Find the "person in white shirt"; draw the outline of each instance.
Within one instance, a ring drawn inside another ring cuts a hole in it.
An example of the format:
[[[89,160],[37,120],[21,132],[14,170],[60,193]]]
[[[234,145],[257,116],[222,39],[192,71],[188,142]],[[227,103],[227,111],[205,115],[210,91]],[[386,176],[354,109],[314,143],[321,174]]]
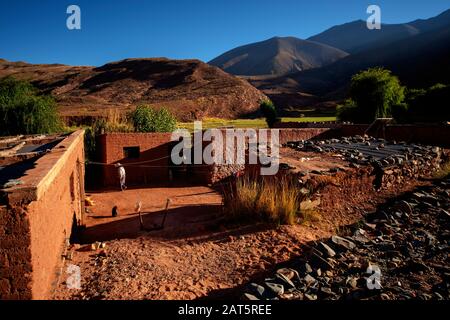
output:
[[[125,169],[122,164],[118,163],[117,162],[116,167],[118,167],[118,171],[120,183],[120,187],[122,191],[126,190],[127,188],[125,184],[126,178],[126,173]]]

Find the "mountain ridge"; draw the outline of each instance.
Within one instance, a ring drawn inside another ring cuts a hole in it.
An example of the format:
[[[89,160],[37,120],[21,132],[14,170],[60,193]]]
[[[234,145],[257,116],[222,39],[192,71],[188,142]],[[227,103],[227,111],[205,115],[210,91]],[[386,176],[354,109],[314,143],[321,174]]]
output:
[[[411,22],[395,24],[382,24],[380,30],[368,30],[365,20],[357,20],[334,26],[318,34],[308,38],[307,40],[323,43],[340,49],[352,54],[359,53],[375,47],[401,40],[423,33],[441,28],[448,24],[450,20],[450,8],[436,16],[426,19],[417,19]]]
[[[176,115],[179,120],[186,121],[208,117],[234,118],[255,112],[259,106],[259,102],[266,97],[246,81],[228,74],[217,68],[195,59],[185,60],[173,60],[165,58],[133,58],[108,63],[99,67],[33,64],[18,62],[0,61],[0,78],[10,76],[29,81],[44,93],[52,94],[56,98],[62,115],[66,117],[76,117],[85,115],[96,116],[104,116],[112,109],[117,109],[122,112],[131,111],[137,104],[149,104],[156,107],[166,107]]]
[[[211,65],[216,66],[231,74],[251,76],[288,74],[292,72],[311,69],[329,64],[348,55],[347,53],[327,45],[311,41],[299,39],[294,37],[272,37],[272,38],[258,42],[247,44],[230,50],[208,62]]]

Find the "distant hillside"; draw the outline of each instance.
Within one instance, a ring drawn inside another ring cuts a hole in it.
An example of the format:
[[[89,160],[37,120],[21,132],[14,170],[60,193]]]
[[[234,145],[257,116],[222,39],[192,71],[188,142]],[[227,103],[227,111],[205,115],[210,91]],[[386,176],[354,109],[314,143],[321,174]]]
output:
[[[206,64],[197,60],[171,60],[163,58],[153,59],[128,59],[107,64],[101,67],[76,67],[61,65],[35,65],[22,62],[10,62],[0,59],[0,78],[10,75],[22,79],[30,80],[33,84],[44,92],[53,94],[57,99],[62,115],[67,116],[103,115],[113,108],[117,108],[122,111],[132,110],[137,104],[146,103],[156,106],[166,106],[181,120],[201,119],[206,116],[215,117],[234,118],[251,113],[258,109],[260,99],[265,96],[246,81],[228,74],[218,68]]]
[[[225,53],[209,62],[210,65],[216,66],[234,75],[256,76],[263,75],[281,75],[293,72],[301,71],[324,66],[336,61],[348,55],[346,52],[326,45],[310,41],[303,40],[292,37],[276,37],[265,41],[254,43],[239,47]]]
[[[369,30],[366,25],[366,21],[360,20],[333,27],[319,34],[309,38],[308,40],[314,41],[332,46],[353,54],[358,53],[377,47],[397,41],[409,38],[419,34],[439,29],[449,24],[450,20],[450,9],[437,16],[424,20],[416,20],[409,23],[399,24],[382,24],[381,30]]]
[[[424,87],[432,85],[438,82],[450,84],[450,25],[441,29],[427,32],[387,45],[349,56],[330,65],[322,68],[300,72],[282,77],[278,77],[260,81],[252,81],[255,86],[267,93],[273,92],[287,94],[302,92],[330,99],[343,98],[346,94],[346,90],[353,74],[370,67],[380,66],[392,70],[395,75],[399,76],[402,83],[412,87]]]

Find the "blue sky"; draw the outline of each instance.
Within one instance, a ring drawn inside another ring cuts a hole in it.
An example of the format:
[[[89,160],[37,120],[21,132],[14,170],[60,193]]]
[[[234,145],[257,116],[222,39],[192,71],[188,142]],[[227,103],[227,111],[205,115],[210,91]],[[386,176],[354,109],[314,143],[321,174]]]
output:
[[[207,61],[226,51],[240,45],[263,40],[276,36],[294,36],[305,39],[334,25],[367,18],[366,10],[369,4],[377,4],[382,8],[382,23],[398,23],[435,16],[450,7],[450,0],[373,0],[369,1],[353,0],[166,0],[121,0],[0,0],[0,57],[12,61],[24,61],[34,63],[61,63],[73,65],[101,65],[108,62],[130,57],[166,57],[178,59],[193,58]],[[67,6],[75,4],[81,8],[81,30],[68,30],[66,26]]]

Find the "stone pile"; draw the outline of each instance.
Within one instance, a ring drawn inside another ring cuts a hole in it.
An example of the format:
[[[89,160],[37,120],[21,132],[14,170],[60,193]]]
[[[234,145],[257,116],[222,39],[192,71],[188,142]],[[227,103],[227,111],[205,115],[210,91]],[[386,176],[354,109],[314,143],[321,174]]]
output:
[[[332,139],[315,141],[311,140],[304,141],[288,142],[286,146],[299,151],[307,152],[330,153],[337,154],[344,160],[349,162],[351,167],[358,168],[361,166],[373,166],[374,170],[374,175],[378,176],[378,189],[382,187],[389,187],[395,183],[399,183],[405,177],[417,178],[421,175],[428,175],[439,169],[446,157],[442,149],[438,147],[409,144],[404,142],[388,141],[367,136],[355,136],[353,137],[343,137],[339,139]]]
[[[244,299],[255,300],[283,299],[288,300],[350,300],[359,299],[382,300],[412,299],[429,300],[450,300],[450,276],[449,253],[450,229],[450,179],[448,178],[427,187],[423,187],[403,197],[383,206],[360,222],[347,228],[343,234],[312,243],[302,256],[295,259],[261,283],[251,283],[243,295]]]

